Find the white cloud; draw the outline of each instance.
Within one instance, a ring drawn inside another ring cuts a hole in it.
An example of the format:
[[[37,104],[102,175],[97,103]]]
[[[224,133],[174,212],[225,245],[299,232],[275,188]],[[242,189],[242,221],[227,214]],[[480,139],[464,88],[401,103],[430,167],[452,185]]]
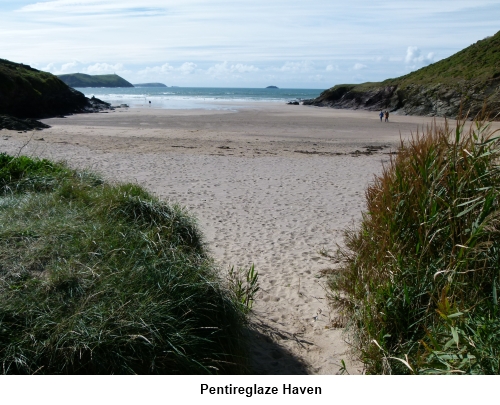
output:
[[[178,69],[182,75],[187,75],[192,74],[196,69],[197,65],[195,63],[189,62],[184,62]]]
[[[60,65],[55,63],[50,63],[45,66],[40,68],[40,70],[49,72],[58,75],[72,73],[84,73],[92,75],[107,74],[115,73],[119,74],[123,74],[130,73],[130,71],[125,69],[122,63],[113,64],[103,63],[96,63],[86,66],[80,62],[76,61],[71,61],[73,62],[64,63]]]
[[[39,68],[39,70],[56,74],[57,69],[55,63],[50,63],[43,67]]]
[[[162,75],[167,74],[174,71],[174,67],[169,64],[170,63],[166,63],[161,66],[147,67],[143,69],[138,71],[138,74],[142,76],[147,76],[152,74],[156,74],[156,75],[160,74]]]
[[[80,63],[76,61],[72,61],[74,62],[65,63],[59,66],[59,67],[54,63],[49,63],[49,64],[45,66],[40,68],[40,70],[52,73],[57,75],[71,73],[75,73],[79,71],[77,67],[81,64]]]
[[[72,62],[66,63],[61,66],[60,71],[66,73],[73,73],[76,71],[79,64],[78,62],[74,61]]]
[[[113,65],[105,63],[95,63],[94,65],[86,66],[88,67],[82,69],[82,72],[87,74],[94,75],[105,74],[109,74],[118,72],[122,73],[125,72],[123,64],[119,63]]]
[[[353,67],[354,70],[359,70],[366,69],[368,66],[361,63],[356,63]]]
[[[226,61],[222,63],[216,64],[207,70],[207,74],[214,77],[225,76],[223,75],[238,73],[245,73],[256,72],[260,69],[252,65],[247,65],[239,63],[231,65]]]
[[[279,70],[283,72],[302,73],[310,72],[312,71],[314,67],[314,63],[310,61],[303,61],[299,62],[286,62]]]
[[[378,3],[371,0],[352,0],[348,8],[340,1],[310,0],[306,2],[301,0],[181,0],[0,0],[2,58],[42,66],[55,73],[88,72],[93,74],[107,72],[122,74],[116,65],[118,61],[134,72],[125,77],[130,81],[140,81],[163,77],[183,85],[202,86],[233,83],[259,87],[269,73],[292,86],[316,85],[313,78],[318,74],[325,76],[322,85],[328,86],[351,80],[353,73],[359,74],[361,80],[377,81],[400,75],[404,69],[422,66],[448,56],[498,30],[500,4],[499,0],[386,0]],[[423,51],[408,44],[417,44]],[[245,80],[233,79],[238,75]]]
[[[33,4],[26,5],[18,10],[24,12],[36,12],[51,11],[71,8],[76,6],[79,7],[90,7],[103,3],[98,0],[86,0],[85,4],[82,0],[57,0],[53,1],[38,2]]]
[[[408,46],[405,59],[405,63],[408,65],[411,64],[429,64],[433,62],[434,62],[434,53],[430,52],[425,56],[421,54],[421,50],[417,47],[413,46]]]

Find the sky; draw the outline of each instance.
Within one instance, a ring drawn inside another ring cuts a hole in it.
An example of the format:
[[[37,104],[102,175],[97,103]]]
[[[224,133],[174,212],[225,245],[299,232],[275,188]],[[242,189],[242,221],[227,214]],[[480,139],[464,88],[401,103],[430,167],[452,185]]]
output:
[[[26,64],[55,74],[74,73],[101,74],[116,73],[132,83],[161,82],[169,86],[204,87],[267,87],[325,89],[341,83],[359,83],[397,77],[447,57],[472,44],[500,30],[500,0],[301,0],[53,0],[49,1],[23,0],[0,0],[0,58]]]

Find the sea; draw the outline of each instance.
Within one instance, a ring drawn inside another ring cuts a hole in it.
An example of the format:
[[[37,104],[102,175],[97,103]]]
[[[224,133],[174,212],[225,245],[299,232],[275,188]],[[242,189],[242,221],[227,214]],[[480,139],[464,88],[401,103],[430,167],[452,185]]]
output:
[[[290,101],[299,101],[318,97],[323,90],[319,89],[292,89],[270,88],[215,88],[193,87],[136,87],[132,88],[76,88],[88,97],[94,97],[110,103],[114,106],[125,104],[132,108],[149,107],[163,109],[197,109],[220,110],[236,110],[240,108],[250,107],[256,103],[279,103],[284,104]]]

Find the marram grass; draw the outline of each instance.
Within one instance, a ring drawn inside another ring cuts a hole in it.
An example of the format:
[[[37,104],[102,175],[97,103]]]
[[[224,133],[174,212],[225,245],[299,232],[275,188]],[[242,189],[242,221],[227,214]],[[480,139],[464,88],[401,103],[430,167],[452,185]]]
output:
[[[128,184],[111,185],[103,182],[94,174],[73,171],[64,166],[47,161],[0,154],[0,371],[5,374],[122,374],[137,373],[176,374],[239,373],[246,372],[246,355],[242,332],[245,321],[244,308],[220,278],[216,266],[207,254],[195,222],[182,208],[161,202],[136,185]]]
[[[332,302],[345,318],[352,341],[369,373],[499,374],[500,370],[500,312],[498,306],[498,294],[500,278],[500,221],[499,198],[500,189],[499,140],[485,122],[476,121],[467,129],[464,122],[458,122],[455,131],[446,124],[441,127],[434,125],[400,146],[398,154],[366,190],[367,210],[359,227],[345,233],[345,248],[338,250],[337,257],[343,263],[342,268],[334,272],[330,281]]]

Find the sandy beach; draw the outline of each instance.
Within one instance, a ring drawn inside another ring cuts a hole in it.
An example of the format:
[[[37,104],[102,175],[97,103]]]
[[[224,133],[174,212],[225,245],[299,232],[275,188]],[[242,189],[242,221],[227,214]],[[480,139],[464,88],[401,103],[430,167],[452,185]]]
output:
[[[364,189],[390,158],[400,141],[431,121],[429,117],[391,116],[389,123],[380,122],[377,113],[257,102],[235,110],[196,110],[118,109],[106,113],[78,115],[42,120],[53,127],[42,131],[22,133],[4,130],[0,131],[0,151],[12,154],[22,153],[66,161],[71,167],[95,170],[111,181],[137,182],[163,199],[182,204],[197,218],[211,252],[224,272],[232,266],[247,268],[254,263],[260,279],[260,289],[255,303],[251,336],[253,366],[257,374],[337,374],[343,359],[350,374],[362,373],[361,365],[350,359],[347,353],[348,347],[329,307],[323,270],[335,266],[318,253],[323,249],[332,252],[342,241],[343,230],[359,221],[364,207]]]

